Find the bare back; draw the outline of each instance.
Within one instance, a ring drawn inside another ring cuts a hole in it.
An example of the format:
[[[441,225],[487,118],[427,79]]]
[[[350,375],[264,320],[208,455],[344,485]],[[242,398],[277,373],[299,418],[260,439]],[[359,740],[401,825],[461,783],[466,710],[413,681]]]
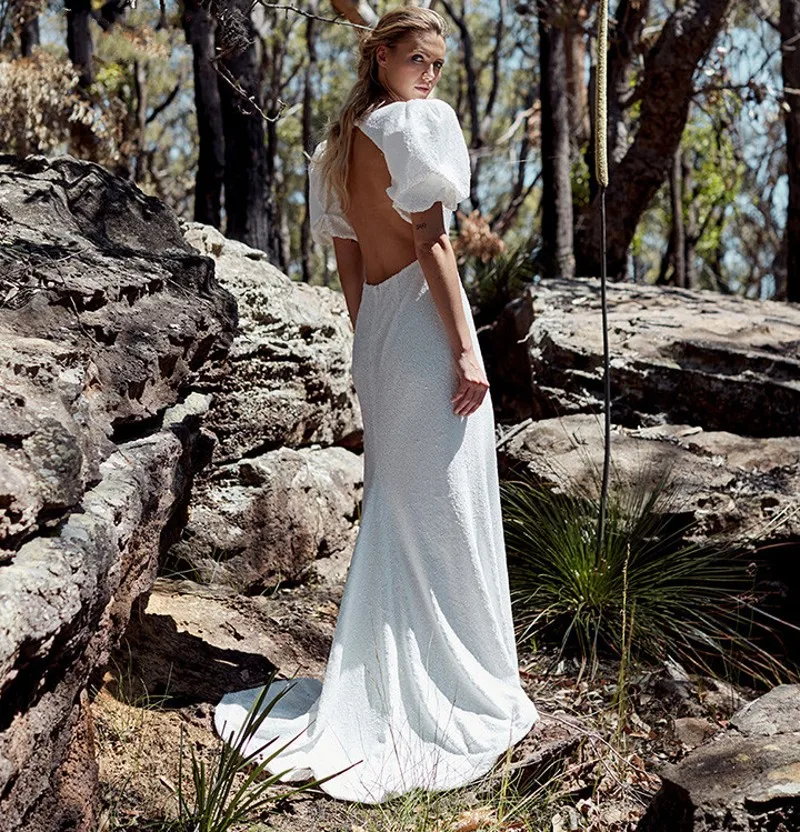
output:
[[[417,259],[412,226],[401,217],[394,208],[386,190],[391,185],[391,176],[383,154],[377,145],[358,127],[354,127],[349,166],[347,189],[351,199],[350,207],[346,214],[347,218],[358,237],[364,264],[366,282],[372,284],[383,282]]]

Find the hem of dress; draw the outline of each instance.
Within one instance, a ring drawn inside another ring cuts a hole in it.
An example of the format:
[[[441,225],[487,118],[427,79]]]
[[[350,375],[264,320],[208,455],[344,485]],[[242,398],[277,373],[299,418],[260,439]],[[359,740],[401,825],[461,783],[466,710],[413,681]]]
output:
[[[466,779],[460,779],[456,782],[429,787],[417,786],[411,787],[408,791],[420,788],[427,792],[438,793],[465,787],[479,780],[494,768],[501,756],[527,736],[535,724],[540,721],[541,715],[534,705],[534,717],[521,724],[522,728],[511,732],[510,739],[504,748],[492,755],[488,764],[482,766]],[[308,788],[309,793],[324,792],[328,797],[345,802],[369,805],[375,805],[385,803],[401,797],[408,792],[390,792],[377,799],[359,798],[335,793],[329,789],[327,782],[318,786]],[[313,768],[308,766],[302,766],[287,773],[285,778],[280,781],[298,786],[307,781],[316,777]],[[265,767],[270,773],[277,774],[285,770],[277,763],[273,766],[269,764]],[[298,777],[299,773],[309,771],[309,776]],[[328,782],[333,784],[335,777]]]

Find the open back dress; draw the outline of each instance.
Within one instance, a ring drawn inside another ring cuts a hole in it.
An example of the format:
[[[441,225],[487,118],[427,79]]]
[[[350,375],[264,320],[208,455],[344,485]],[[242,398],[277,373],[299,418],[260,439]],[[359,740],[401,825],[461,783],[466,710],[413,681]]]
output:
[[[351,371],[363,417],[364,483],[361,516],[324,677],[273,681],[267,699],[288,688],[249,745],[248,752],[277,737],[264,751],[265,756],[293,737],[300,735],[269,764],[273,774],[292,768],[284,782],[324,777],[352,766],[320,787],[341,800],[377,803],[416,788],[437,791],[466,785],[487,773],[507,749],[524,737],[540,716],[521,686],[512,619],[500,502],[492,402],[489,390],[477,410],[466,416],[455,415],[451,399],[458,384],[448,338],[417,259],[383,282],[364,285],[355,327]],[[446,229],[459,202],[469,195],[470,162],[457,116],[451,105],[437,98],[393,102],[370,112],[356,124],[383,152],[392,180],[387,192],[396,211],[405,219],[442,201]],[[331,245],[333,236],[358,240],[331,188],[326,188],[315,166],[325,142],[318,144],[309,167],[311,234],[317,243]],[[226,695],[215,710],[215,727],[224,739],[238,732],[261,687]],[[462,302],[478,360],[484,366],[466,293],[461,285]]]

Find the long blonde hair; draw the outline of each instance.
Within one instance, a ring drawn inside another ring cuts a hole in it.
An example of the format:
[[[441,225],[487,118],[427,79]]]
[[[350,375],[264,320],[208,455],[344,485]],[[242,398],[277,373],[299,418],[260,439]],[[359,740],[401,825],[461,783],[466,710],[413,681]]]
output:
[[[327,141],[318,161],[320,176],[333,187],[338,195],[343,211],[349,207],[349,195],[346,188],[349,169],[349,159],[355,121],[385,101],[395,98],[378,80],[377,50],[382,44],[390,48],[411,33],[423,33],[432,32],[444,38],[449,32],[447,21],[438,12],[425,8],[409,6],[391,9],[382,16],[374,28],[360,35],[358,51],[357,79],[348,96],[337,119],[326,126],[325,137]]]

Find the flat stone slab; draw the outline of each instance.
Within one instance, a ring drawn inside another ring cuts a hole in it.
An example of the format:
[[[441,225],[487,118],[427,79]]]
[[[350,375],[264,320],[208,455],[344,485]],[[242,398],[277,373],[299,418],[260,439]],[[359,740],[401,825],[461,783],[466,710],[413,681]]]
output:
[[[689,753],[680,763],[667,765],[660,773],[663,783],[637,828],[637,832],[713,832],[725,830],[773,830],[777,832],[792,832],[800,828],[800,685],[782,685],[742,708],[732,718],[730,731]]]

